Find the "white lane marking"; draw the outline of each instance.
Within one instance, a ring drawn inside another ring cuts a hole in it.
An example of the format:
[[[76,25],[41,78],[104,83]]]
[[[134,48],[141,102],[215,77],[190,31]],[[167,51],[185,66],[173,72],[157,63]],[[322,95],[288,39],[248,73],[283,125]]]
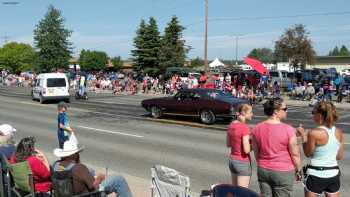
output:
[[[132,134],[121,132],[107,130],[95,128],[83,126],[78,125],[80,126],[77,127],[89,130],[92,130],[106,133],[113,134],[128,136],[133,137],[139,138],[143,138],[144,136]]]
[[[347,145],[350,145],[350,143],[346,142],[343,144]]]

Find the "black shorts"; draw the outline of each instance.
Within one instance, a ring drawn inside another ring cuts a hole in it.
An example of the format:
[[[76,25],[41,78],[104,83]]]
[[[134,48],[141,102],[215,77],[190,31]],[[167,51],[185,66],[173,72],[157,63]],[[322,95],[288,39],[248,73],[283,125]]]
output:
[[[322,178],[311,175],[307,175],[306,180],[305,178],[304,183],[306,191],[307,191],[320,195],[325,192],[330,194],[339,192],[340,188],[340,171],[336,176],[329,178]]]

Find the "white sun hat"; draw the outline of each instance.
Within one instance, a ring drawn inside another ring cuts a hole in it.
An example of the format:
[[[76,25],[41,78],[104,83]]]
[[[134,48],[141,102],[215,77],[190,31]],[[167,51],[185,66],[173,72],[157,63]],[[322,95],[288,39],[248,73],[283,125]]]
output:
[[[74,154],[82,151],[83,149],[83,147],[80,147],[75,143],[69,140],[65,142],[63,146],[63,149],[59,148],[55,149],[53,153],[54,153],[55,156],[61,158],[70,156]]]

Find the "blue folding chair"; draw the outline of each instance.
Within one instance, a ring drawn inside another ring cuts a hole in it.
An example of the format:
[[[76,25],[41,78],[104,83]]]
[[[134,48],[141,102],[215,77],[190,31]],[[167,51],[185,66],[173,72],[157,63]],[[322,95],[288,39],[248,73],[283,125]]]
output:
[[[202,196],[221,197],[259,197],[261,196],[257,193],[253,191],[243,187],[230,185],[231,184],[217,184],[219,185],[214,185],[211,190],[203,190],[202,192]]]

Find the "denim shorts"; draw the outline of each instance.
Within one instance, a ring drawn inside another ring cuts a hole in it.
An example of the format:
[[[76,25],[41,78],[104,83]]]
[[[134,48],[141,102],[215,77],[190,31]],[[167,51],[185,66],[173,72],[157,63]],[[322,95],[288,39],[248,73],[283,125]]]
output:
[[[252,170],[250,162],[246,162],[238,160],[235,160],[231,158],[229,158],[229,168],[232,174],[235,174],[239,176],[251,176],[252,174]]]

